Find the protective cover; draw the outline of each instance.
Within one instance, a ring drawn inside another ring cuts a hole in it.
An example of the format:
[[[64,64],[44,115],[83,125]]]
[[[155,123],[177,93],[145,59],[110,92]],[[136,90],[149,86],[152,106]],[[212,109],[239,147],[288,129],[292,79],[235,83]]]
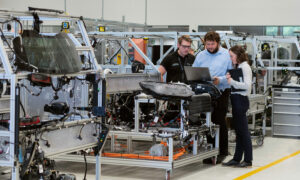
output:
[[[139,83],[141,87],[145,93],[151,95],[155,98],[157,99],[168,100],[178,100],[183,99],[188,100],[195,94],[192,90],[191,88],[184,84],[166,83],[149,81],[145,81]]]
[[[81,67],[81,62],[80,60],[74,44],[67,34],[63,33],[56,34],[55,36],[50,36],[42,35],[32,30],[25,30],[22,35],[22,38],[18,37],[14,39],[14,49],[17,54],[16,63],[18,70],[27,70],[37,69],[40,73],[58,74],[62,74],[75,73],[80,71]]]

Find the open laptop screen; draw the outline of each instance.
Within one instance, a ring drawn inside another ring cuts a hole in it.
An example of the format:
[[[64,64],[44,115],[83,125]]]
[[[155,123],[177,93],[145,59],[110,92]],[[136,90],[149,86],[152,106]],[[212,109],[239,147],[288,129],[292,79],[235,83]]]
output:
[[[185,66],[184,69],[186,77],[188,82],[203,82],[212,81],[212,80],[208,67],[197,67]]]

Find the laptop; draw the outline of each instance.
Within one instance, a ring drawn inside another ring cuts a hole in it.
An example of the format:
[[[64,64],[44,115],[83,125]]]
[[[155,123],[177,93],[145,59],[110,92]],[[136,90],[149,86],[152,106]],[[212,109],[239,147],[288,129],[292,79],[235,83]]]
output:
[[[186,77],[188,82],[203,82],[212,81],[212,80],[208,67],[196,67],[188,66],[184,66],[184,69]]]

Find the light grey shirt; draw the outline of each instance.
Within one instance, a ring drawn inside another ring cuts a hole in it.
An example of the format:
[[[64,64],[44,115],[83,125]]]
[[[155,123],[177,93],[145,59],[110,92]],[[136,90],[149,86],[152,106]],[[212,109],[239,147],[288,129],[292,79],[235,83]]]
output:
[[[238,65],[238,68],[241,68],[243,73],[243,82],[239,82],[232,79],[230,83],[230,85],[237,89],[245,89],[245,91],[232,92],[232,94],[239,94],[245,96],[249,96],[251,94],[252,78],[252,71],[250,66],[246,61]]]

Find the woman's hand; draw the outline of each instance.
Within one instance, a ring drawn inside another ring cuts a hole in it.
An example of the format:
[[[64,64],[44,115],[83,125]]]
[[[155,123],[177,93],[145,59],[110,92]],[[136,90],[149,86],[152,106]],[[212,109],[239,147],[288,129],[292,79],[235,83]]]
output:
[[[228,84],[230,84],[232,79],[230,74],[228,73],[227,72],[226,77]]]

